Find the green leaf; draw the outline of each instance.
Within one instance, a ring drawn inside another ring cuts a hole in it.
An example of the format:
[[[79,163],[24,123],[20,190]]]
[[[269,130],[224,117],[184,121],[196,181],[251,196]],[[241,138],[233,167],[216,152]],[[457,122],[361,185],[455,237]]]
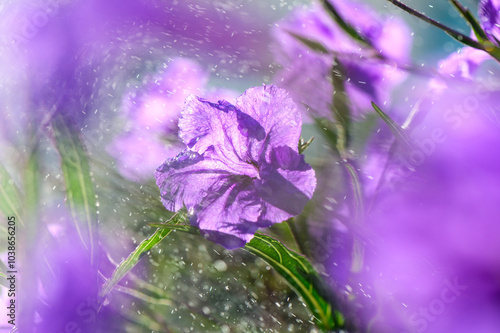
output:
[[[345,159],[347,147],[350,145],[350,134],[352,122],[351,117],[350,103],[345,88],[345,71],[342,65],[338,59],[336,59],[332,68],[332,81],[334,92],[332,107],[333,115],[336,122],[335,125],[337,129],[337,148],[341,156]]]
[[[193,226],[187,225],[181,225],[163,224],[159,224],[151,223],[153,224],[148,224],[149,226],[154,227],[160,229],[166,229],[174,231],[180,231],[193,234],[200,235],[200,232],[198,228]]]
[[[314,121],[317,128],[320,132],[329,145],[336,148],[337,147],[338,139],[338,129],[333,122],[325,118],[313,118]],[[335,153],[339,151],[335,150]]]
[[[36,215],[37,207],[40,203],[39,196],[40,192],[39,169],[40,171],[39,162],[39,157],[38,148],[39,147],[35,146],[29,157],[23,174],[24,178],[24,202],[25,206],[29,208],[30,212],[35,212]]]
[[[328,49],[319,42],[315,41],[299,35],[290,31],[287,31],[291,36],[295,38],[309,48],[317,52],[324,54],[329,54],[330,52]]]
[[[8,288],[7,276],[6,273],[8,270],[6,265],[4,264],[2,260],[0,260],[0,285],[4,285],[3,286]]]
[[[138,263],[143,256],[166,237],[174,230],[174,226],[183,223],[188,219],[185,213],[177,213],[168,221],[164,224],[162,228],[158,228],[153,235],[142,241],[139,245],[125,260],[120,263],[113,273],[110,279],[108,279],[102,288],[99,294],[100,297],[103,301],[106,297],[126,274]],[[172,227],[165,227],[168,225]]]
[[[56,142],[56,146],[61,158],[61,166],[66,188],[67,202],[77,231],[82,242],[90,252],[92,262],[95,263],[96,257],[96,228],[98,220],[95,194],[93,184],[88,158],[77,131],[71,128],[67,125],[62,117],[56,117],[52,123],[52,128]]]
[[[0,211],[6,216],[15,216],[16,220],[20,222],[21,226],[25,226],[21,218],[21,211],[22,207],[21,200],[21,193],[19,189],[14,182],[12,178],[4,166],[0,162]]]
[[[333,302],[327,300],[325,288],[321,278],[309,261],[304,257],[290,250],[277,240],[265,235],[257,233],[251,241],[245,245],[244,249],[262,259],[274,268],[304,300],[316,319],[318,326],[323,329],[328,330],[336,329],[344,327],[345,323],[345,319],[341,312],[336,308],[332,308]]]
[[[342,163],[348,174],[354,200],[353,199],[354,208],[353,206],[354,215],[350,222],[357,228],[364,225],[364,196],[361,182],[356,168],[349,162],[344,162]],[[352,257],[351,272],[358,273],[362,270],[364,260],[365,244],[359,237],[355,235],[353,242]]]
[[[396,123],[385,113],[373,102],[371,104],[377,113],[388,126],[393,134],[399,142],[412,151],[414,149],[412,141],[403,128]]]
[[[358,33],[356,29],[344,20],[331,1],[325,0],[320,0],[323,6],[337,24],[348,34],[355,40],[373,48],[370,42]]]

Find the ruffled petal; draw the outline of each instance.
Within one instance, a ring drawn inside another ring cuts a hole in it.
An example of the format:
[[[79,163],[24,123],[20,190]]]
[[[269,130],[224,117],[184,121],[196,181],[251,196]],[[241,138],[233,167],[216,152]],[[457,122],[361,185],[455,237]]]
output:
[[[205,237],[220,244],[229,249],[243,246],[244,244],[252,239],[253,235],[261,225],[258,222],[262,209],[262,200],[257,194],[254,184],[254,180],[248,177],[236,179],[229,179],[225,182],[221,183],[217,191],[206,197],[195,209],[195,213],[191,219],[191,223],[199,227]]]
[[[212,150],[207,151],[206,154],[202,155],[190,150],[184,150],[175,157],[166,160],[155,172],[156,183],[159,187],[162,201],[165,207],[171,211],[177,211],[186,206],[187,210],[192,210],[209,195],[218,194],[220,187],[229,182],[236,182],[240,176],[235,176],[230,168],[214,154]]]
[[[302,121],[300,113],[296,105],[285,90],[280,89],[273,85],[267,86],[265,85],[261,87],[250,88],[241,96],[237,99],[236,104],[249,118],[257,121],[262,127],[265,133],[265,139],[261,139],[262,136],[255,137],[249,136],[247,139],[247,145],[250,157],[256,162],[264,158],[269,162],[269,153],[275,147],[283,145],[289,146],[296,151],[301,132]]]
[[[281,146],[272,150],[271,155],[271,164],[263,163],[260,167],[260,180],[256,181],[256,186],[259,196],[263,201],[263,210],[260,220],[263,225],[280,222],[297,215],[301,213],[306,203],[312,198],[316,185],[315,171],[304,161],[303,155],[300,155],[292,149],[286,146]]]

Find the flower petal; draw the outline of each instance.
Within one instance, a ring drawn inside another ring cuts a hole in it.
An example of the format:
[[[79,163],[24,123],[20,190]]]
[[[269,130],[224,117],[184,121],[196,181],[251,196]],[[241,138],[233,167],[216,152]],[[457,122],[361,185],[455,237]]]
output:
[[[179,122],[179,135],[183,142],[192,150],[202,155],[209,147],[214,147],[215,150],[229,162],[230,161],[238,168],[246,169],[245,162],[248,158],[241,153],[246,154],[246,149],[242,149],[245,145],[248,136],[252,136],[255,131],[259,129],[260,125],[254,120],[243,114],[227,101],[220,101],[217,103],[212,103],[203,99],[194,96],[190,96],[186,99],[186,103]]]
[[[225,164],[218,159],[213,158],[212,151],[208,151],[206,155],[201,155],[196,152],[188,150],[184,150],[175,157],[166,160],[155,172],[156,183],[159,187],[163,204],[168,210],[177,211],[185,206],[189,209],[193,209],[197,205],[210,193],[217,192],[217,188],[233,177],[232,170]]]
[[[256,185],[259,197],[263,199],[264,205],[262,214],[260,218],[261,224],[268,225],[283,221],[291,217],[301,213],[306,203],[312,198],[316,185],[315,171],[304,161],[304,157],[285,145],[274,149],[271,153],[272,164],[263,163],[260,167],[260,174],[261,180],[256,181]]]
[[[499,16],[500,12],[500,1],[496,0],[481,0],[479,4],[478,10],[481,24],[487,35],[491,38],[495,38],[500,39],[500,29],[498,25],[500,20]]]
[[[250,88],[241,96],[237,99],[236,104],[244,113],[254,119],[263,127],[266,136],[265,140],[259,140],[261,137],[249,137],[247,145],[250,155],[253,161],[259,161],[262,157],[269,161],[269,154],[273,147],[284,145],[291,146],[296,152],[301,132],[302,120],[296,104],[291,99],[286,91],[273,85],[267,86],[265,85],[261,87]]]
[[[195,214],[191,219],[191,223],[198,226],[202,231],[205,237],[220,244],[229,249],[243,246],[246,242],[250,241],[257,229],[263,226],[258,222],[262,209],[262,200],[257,194],[254,184],[254,180],[248,177],[243,177],[238,179],[232,178],[223,183],[218,187],[217,192],[210,193],[195,209]]]

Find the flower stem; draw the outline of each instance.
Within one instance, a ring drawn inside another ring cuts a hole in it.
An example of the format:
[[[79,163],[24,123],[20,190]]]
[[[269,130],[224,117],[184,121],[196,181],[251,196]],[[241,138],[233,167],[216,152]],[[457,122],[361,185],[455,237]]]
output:
[[[423,14],[411,8],[397,0],[386,0],[394,5],[405,11],[410,14],[444,31],[449,35],[460,42],[472,47],[482,50],[485,50],[485,47],[480,43],[467,36]]]
[[[299,236],[299,232],[295,224],[295,220],[293,217],[287,220],[286,219],[286,223],[297,247],[297,248],[301,254],[305,255],[309,254],[305,251],[305,249],[300,240]]]

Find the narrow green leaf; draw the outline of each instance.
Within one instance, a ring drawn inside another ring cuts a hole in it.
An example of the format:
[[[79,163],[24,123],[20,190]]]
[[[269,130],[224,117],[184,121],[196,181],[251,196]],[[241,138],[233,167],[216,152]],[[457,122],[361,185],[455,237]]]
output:
[[[320,328],[328,330],[345,327],[345,319],[341,312],[337,309],[332,309],[333,300],[326,290],[324,283],[321,278],[312,265],[305,257],[287,248],[279,241],[269,236],[257,233],[250,242],[245,245],[244,249],[264,260],[276,270],[304,300],[315,317]],[[200,234],[198,228],[185,225],[177,225],[170,223],[166,224],[152,224],[152,226],[158,227],[157,231],[168,232],[175,230],[196,234]],[[147,251],[144,244],[149,244],[149,238],[141,244],[132,255],[123,262],[113,275],[134,256],[138,257],[142,252]],[[105,287],[101,293],[101,297],[106,289],[108,293],[111,289]],[[109,279],[106,286],[110,281]]]
[[[77,131],[73,130],[67,125],[62,117],[57,117],[52,121],[52,126],[57,148],[61,158],[61,166],[66,187],[67,202],[77,231],[82,242],[90,252],[92,262],[95,262],[96,254],[96,230],[98,218],[97,213],[96,200],[88,158]]]
[[[334,152],[338,153],[337,149],[336,149],[338,141],[338,130],[334,123],[329,120],[325,118],[313,118],[317,128],[323,137],[332,148],[334,148]]]
[[[108,279],[102,288],[99,295],[103,301],[106,297],[126,274],[139,262],[143,255],[144,255],[166,237],[174,230],[173,226],[184,223],[188,217],[183,213],[178,213],[172,217],[165,225],[170,224],[172,228],[167,228],[165,227],[159,228],[148,238],[142,241],[139,245],[125,260],[120,263],[113,273],[110,279]]]
[[[198,228],[193,226],[187,225],[181,225],[163,224],[159,224],[151,223],[153,224],[148,224],[149,226],[154,227],[160,229],[166,229],[174,231],[180,231],[193,234],[200,235],[200,232]]]
[[[335,121],[336,121],[335,125],[337,128],[337,148],[341,156],[345,159],[347,147],[350,145],[350,134],[352,123],[351,116],[350,103],[345,88],[345,71],[342,65],[338,59],[336,59],[332,68],[332,81],[334,92],[332,103],[332,109]]]
[[[355,228],[358,228],[364,224],[364,198],[362,186],[357,170],[350,162],[344,162],[342,163],[348,174],[351,187],[354,198],[353,202],[354,206],[354,215],[351,221]],[[357,273],[361,271],[363,266],[365,247],[364,242],[355,234],[354,239],[352,253],[352,257],[351,272]]]
[[[154,297],[141,292],[132,288],[125,287],[123,286],[118,285],[114,287],[118,291],[129,295],[148,303],[157,305],[168,306],[172,306],[172,302],[170,299]]]
[[[365,38],[358,33],[356,29],[344,20],[331,1],[325,0],[320,0],[323,6],[337,24],[349,35],[355,40],[373,48],[370,42]]]
[[[8,271],[7,266],[2,262],[4,261],[0,260],[0,285],[5,286],[3,287],[8,287],[7,277],[6,272]]]
[[[262,259],[274,268],[304,300],[316,319],[318,326],[323,329],[328,330],[336,329],[344,327],[345,323],[345,319],[341,312],[335,308],[332,309],[332,300],[327,301],[326,291],[319,275],[309,261],[304,257],[290,250],[277,240],[265,235],[257,233],[251,241],[245,245],[244,249]]]
[[[371,104],[377,113],[382,119],[389,127],[391,131],[398,141],[402,144],[407,148],[412,150],[414,149],[412,141],[403,128],[396,123],[385,113],[373,102]]]
[[[21,212],[22,208],[21,199],[21,193],[19,189],[14,182],[12,178],[4,166],[0,162],[0,211],[6,216],[15,216],[16,220],[23,226],[25,226],[21,218]]]
[[[319,42],[315,41],[299,35],[290,31],[287,31],[291,36],[295,38],[309,48],[317,52],[324,54],[329,54],[330,52],[328,49]]]
[[[35,146],[29,157],[23,174],[24,178],[24,203],[29,210],[36,213],[40,200],[39,199],[40,192],[39,169],[39,162],[38,147]]]

